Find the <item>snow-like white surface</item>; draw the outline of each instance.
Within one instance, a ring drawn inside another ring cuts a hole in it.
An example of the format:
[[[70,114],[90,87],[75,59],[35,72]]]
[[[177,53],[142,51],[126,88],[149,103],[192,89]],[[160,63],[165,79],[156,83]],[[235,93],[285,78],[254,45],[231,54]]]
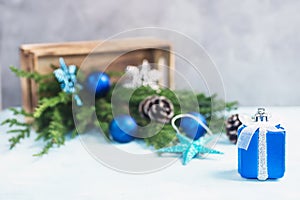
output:
[[[11,136],[5,133],[7,128],[1,127],[0,142],[0,199],[6,200],[57,199],[82,199],[87,200],[98,199],[199,199],[274,199],[300,199],[299,183],[300,175],[300,153],[299,149],[300,135],[299,131],[300,113],[300,107],[284,107],[278,108],[272,107],[267,110],[280,116],[282,124],[286,127],[287,135],[286,160],[286,173],[283,179],[261,182],[254,180],[242,179],[237,172],[237,150],[235,146],[229,143],[225,137],[221,137],[215,148],[224,152],[224,155],[211,155],[204,159],[194,159],[187,166],[183,166],[180,159],[164,169],[152,173],[136,175],[119,172],[105,166],[91,155],[82,144],[82,140],[78,137],[72,140],[67,140],[65,146],[50,151],[48,155],[38,158],[31,156],[42,148],[43,142],[34,142],[34,136],[25,140],[13,150],[8,150],[9,144],[7,139]],[[139,143],[133,142],[125,145],[115,145],[120,149],[140,154],[151,152]],[[254,108],[241,108],[240,112],[252,114],[257,110]],[[0,121],[12,115],[6,110],[0,113]],[[160,157],[154,154],[151,159],[169,159]],[[100,139],[99,145],[106,142]]]

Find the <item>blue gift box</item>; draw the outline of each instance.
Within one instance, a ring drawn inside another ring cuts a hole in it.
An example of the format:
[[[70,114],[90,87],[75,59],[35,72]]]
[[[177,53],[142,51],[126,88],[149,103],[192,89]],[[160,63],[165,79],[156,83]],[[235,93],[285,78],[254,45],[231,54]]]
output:
[[[283,177],[285,170],[285,132],[284,128],[277,124],[276,128],[280,130],[275,132],[271,131],[267,131],[266,136],[266,143],[267,149],[266,147],[267,157],[266,155],[267,160],[266,165],[269,179],[275,179]],[[252,137],[249,145],[247,150],[238,147],[238,171],[242,177],[247,178],[258,178],[258,161],[259,137],[259,133],[260,129],[257,129]],[[243,125],[238,128],[238,138],[242,130],[248,126]]]

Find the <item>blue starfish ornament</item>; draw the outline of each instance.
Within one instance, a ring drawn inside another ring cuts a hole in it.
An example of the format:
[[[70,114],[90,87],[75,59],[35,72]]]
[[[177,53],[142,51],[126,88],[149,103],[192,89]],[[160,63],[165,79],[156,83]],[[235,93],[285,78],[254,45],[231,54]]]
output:
[[[202,122],[194,116],[189,114],[181,114],[179,115],[178,115],[173,118],[171,123],[173,127],[176,131],[176,135],[180,143],[174,146],[173,146],[160,149],[156,152],[161,153],[182,153],[183,159],[183,165],[185,165],[200,154],[207,154],[205,153],[214,154],[223,154],[222,152],[212,149],[205,147],[205,143],[206,145],[209,141],[213,138],[208,136],[204,137],[200,137],[200,138],[196,140],[192,140],[188,138],[180,133],[178,128],[175,125],[175,121],[180,118],[185,117],[189,117],[195,120],[211,135],[212,133],[208,127]]]
[[[53,72],[56,78],[60,84],[61,88],[64,92],[74,94],[74,96],[73,96],[78,106],[82,106],[82,102],[80,98],[76,92],[76,88],[81,88],[81,86],[77,83],[76,74],[77,67],[75,65],[71,65],[67,67],[63,58],[59,58],[60,68],[55,70]]]
[[[183,157],[183,165],[185,165],[190,162],[193,158],[200,154],[207,154],[205,153],[214,154],[223,154],[222,152],[212,149],[205,147],[204,144],[207,143],[205,139],[202,138],[202,137],[197,140],[192,140],[179,133],[176,133],[176,135],[180,143],[174,146],[163,148],[158,150],[157,152],[162,153],[182,153]]]

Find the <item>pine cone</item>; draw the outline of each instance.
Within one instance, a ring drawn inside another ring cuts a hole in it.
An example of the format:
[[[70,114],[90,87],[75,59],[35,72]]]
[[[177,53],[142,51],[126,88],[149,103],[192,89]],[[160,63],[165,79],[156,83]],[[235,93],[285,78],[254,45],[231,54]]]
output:
[[[153,95],[155,96],[150,96],[148,97],[139,104],[139,111],[142,117],[144,117],[162,123],[169,123],[174,114],[174,107],[171,101],[165,97],[163,96],[159,96]]]
[[[238,117],[238,114],[235,114],[231,116],[226,120],[225,124],[226,128],[226,134],[231,142],[235,144],[237,143],[237,131],[239,126],[242,125],[242,124]]]

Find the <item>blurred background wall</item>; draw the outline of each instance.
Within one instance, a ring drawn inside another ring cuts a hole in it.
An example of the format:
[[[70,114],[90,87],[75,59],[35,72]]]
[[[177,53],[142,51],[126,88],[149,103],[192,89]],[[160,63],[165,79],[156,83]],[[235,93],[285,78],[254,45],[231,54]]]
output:
[[[2,81],[2,97],[3,107],[21,105],[21,93],[19,80],[9,71],[8,66],[12,65],[19,66],[19,59],[18,48],[20,44],[29,43],[72,41],[104,39],[121,31],[139,27],[154,26],[168,28],[184,33],[203,45],[217,66],[223,79],[227,100],[238,100],[241,105],[300,105],[300,93],[298,88],[300,84],[300,0],[232,0],[222,1],[200,0],[196,1],[190,0],[154,0],[148,1],[144,0],[136,1],[122,0],[118,1],[96,0],[54,0],[50,1],[42,0],[0,0],[0,61]]]

